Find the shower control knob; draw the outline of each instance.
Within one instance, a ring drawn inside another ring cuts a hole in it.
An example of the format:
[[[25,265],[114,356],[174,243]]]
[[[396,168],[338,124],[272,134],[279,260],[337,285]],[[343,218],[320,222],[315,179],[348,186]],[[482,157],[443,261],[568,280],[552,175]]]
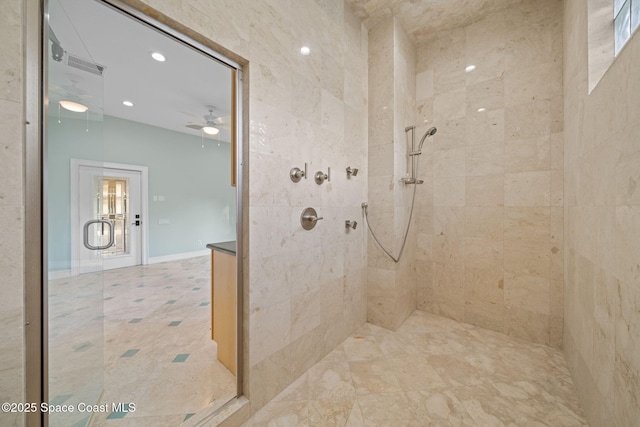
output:
[[[345,223],[345,228],[347,229],[351,228],[355,230],[357,226],[357,221],[346,220]]]
[[[318,221],[324,219],[323,217],[318,217],[316,212],[314,208],[308,207],[302,212],[300,221],[302,226],[305,230],[310,230],[314,228]]]
[[[315,181],[318,185],[321,185],[325,180],[330,181],[330,168],[328,168],[328,170],[326,174],[324,172],[320,171],[316,172],[315,177],[314,175]]]
[[[299,169],[301,168],[295,167],[290,170],[290,177],[292,181],[296,183],[300,181],[303,178],[307,179],[306,178],[307,172],[307,163],[305,163],[304,170]]]

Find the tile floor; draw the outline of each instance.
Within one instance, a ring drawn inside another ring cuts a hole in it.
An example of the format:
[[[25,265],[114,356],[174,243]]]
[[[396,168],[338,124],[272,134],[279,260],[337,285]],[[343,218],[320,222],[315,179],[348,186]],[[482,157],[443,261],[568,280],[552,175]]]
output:
[[[100,274],[85,274],[69,279],[54,280],[49,283],[50,307],[50,402],[58,404],[99,403],[135,403],[135,412],[114,411],[92,414],[57,414],[52,416],[50,425],[78,425],[109,426],[178,425],[194,415],[216,408],[235,396],[236,377],[216,360],[216,343],[211,340],[210,319],[210,257],[204,256],[185,260],[105,271],[100,279]]]
[[[561,427],[584,426],[586,422],[567,368],[562,353],[549,347],[533,344],[490,331],[417,310],[395,333],[367,323],[286,389],[245,423],[243,427],[274,426],[511,426],[546,426]]]

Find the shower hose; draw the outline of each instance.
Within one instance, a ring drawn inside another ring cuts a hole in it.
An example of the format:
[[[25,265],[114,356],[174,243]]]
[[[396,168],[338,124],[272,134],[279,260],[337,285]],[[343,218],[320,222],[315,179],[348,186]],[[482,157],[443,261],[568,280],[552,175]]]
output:
[[[414,178],[413,186],[414,184],[411,206],[410,212],[403,239],[401,247],[397,257],[393,256],[380,242],[376,236],[369,222],[368,215],[368,202],[363,202],[362,205],[365,221],[370,232],[379,248],[392,260],[396,263],[400,261],[402,254],[404,250],[407,238],[411,223],[414,208],[417,184],[418,180]],[[419,161],[416,159],[415,175],[417,178],[418,172],[418,167]]]

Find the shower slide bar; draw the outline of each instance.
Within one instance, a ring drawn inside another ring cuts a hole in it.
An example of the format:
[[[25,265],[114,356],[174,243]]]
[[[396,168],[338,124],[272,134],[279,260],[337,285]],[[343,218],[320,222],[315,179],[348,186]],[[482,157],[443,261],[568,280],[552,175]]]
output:
[[[408,234],[411,224],[414,208],[417,184],[421,184],[425,181],[417,179],[418,166],[418,157],[422,152],[423,145],[427,137],[435,135],[438,130],[434,127],[429,128],[422,137],[417,150],[415,148],[415,126],[409,126],[405,128],[405,135],[411,130],[411,150],[408,155],[411,157],[411,176],[403,178],[399,181],[405,184],[414,184],[410,211],[401,246],[397,257],[387,250],[378,239],[371,227],[368,217],[368,202],[363,202],[361,206],[363,211],[363,215],[368,228],[377,245],[383,252],[387,256],[397,264],[400,260],[405,247]]]

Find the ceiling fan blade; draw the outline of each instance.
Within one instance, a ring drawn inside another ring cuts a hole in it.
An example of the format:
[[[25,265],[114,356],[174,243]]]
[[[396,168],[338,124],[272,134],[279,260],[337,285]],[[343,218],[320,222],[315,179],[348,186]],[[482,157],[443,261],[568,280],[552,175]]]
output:
[[[213,121],[217,124],[226,124],[230,123],[230,116],[217,116]]]
[[[200,130],[206,125],[197,124],[193,123],[189,123],[185,125],[187,127],[196,130]]]

